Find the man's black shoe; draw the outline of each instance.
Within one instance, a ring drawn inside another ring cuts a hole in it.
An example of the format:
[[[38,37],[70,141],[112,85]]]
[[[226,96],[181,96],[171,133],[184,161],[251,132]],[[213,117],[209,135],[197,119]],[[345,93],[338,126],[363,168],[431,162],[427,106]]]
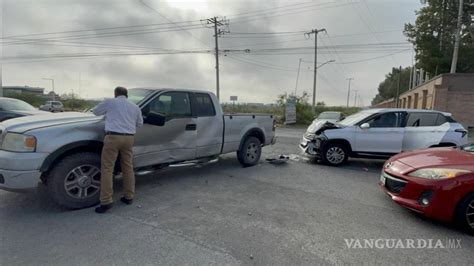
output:
[[[126,199],[125,197],[121,197],[121,199],[120,200],[124,203],[128,205],[131,205],[133,203],[133,199]]]
[[[107,212],[110,209],[112,208],[112,204],[108,204],[106,205],[101,205],[95,209],[96,214],[97,213],[101,213],[100,214]]]

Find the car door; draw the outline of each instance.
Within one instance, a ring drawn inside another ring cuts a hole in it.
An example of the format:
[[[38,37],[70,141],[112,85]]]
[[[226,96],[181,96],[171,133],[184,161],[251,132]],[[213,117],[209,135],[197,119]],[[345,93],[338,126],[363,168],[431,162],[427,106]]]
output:
[[[405,151],[423,148],[427,148],[434,145],[438,145],[449,130],[451,125],[448,123],[443,123],[440,118],[441,114],[434,112],[411,112],[408,114],[404,136],[403,145],[403,151]]]
[[[190,95],[188,92],[176,91],[167,91],[159,95],[143,108],[144,118],[145,122],[143,127],[138,129],[135,138],[134,152],[135,156],[134,161],[135,168],[159,164],[176,162],[194,159],[196,155],[197,119],[193,113],[191,107]],[[146,115],[150,112],[159,113],[165,115],[166,121],[163,126],[157,126],[146,123]]]
[[[208,93],[193,93],[193,100],[197,116],[197,157],[203,157],[217,155],[221,153],[223,137],[224,124],[222,116],[218,117],[212,99]]]
[[[402,150],[402,146],[404,135],[403,123],[405,115],[403,112],[387,112],[385,113],[377,114],[361,122],[357,128],[356,126],[355,141],[355,152],[363,153],[384,154],[394,154],[398,153]]]

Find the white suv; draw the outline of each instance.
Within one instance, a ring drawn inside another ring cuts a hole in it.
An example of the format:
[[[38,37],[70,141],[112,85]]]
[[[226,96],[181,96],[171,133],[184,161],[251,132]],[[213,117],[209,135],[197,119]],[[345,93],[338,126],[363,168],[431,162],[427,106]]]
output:
[[[307,156],[321,160],[330,165],[336,166],[345,163],[349,157],[386,158],[403,151],[432,147],[447,146],[459,146],[467,143],[467,130],[453,119],[450,113],[429,110],[407,109],[368,109],[352,115],[337,123],[323,122],[312,122],[300,143],[300,147]]]

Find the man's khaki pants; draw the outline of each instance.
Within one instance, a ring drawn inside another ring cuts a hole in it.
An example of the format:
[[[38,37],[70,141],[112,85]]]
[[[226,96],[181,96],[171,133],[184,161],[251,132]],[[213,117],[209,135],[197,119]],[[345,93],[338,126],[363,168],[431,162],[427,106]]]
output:
[[[133,148],[134,138],[133,136],[111,135],[105,135],[104,144],[101,157],[101,182],[100,201],[101,205],[111,204],[113,201],[113,174],[116,160],[120,153],[120,160],[123,182],[123,194],[126,199],[133,199],[135,190],[135,178],[133,168]]]

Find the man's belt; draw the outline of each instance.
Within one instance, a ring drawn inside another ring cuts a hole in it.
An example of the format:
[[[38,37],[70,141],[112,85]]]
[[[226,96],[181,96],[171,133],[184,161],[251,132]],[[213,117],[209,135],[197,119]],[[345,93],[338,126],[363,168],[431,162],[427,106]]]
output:
[[[134,136],[134,134],[124,133],[115,132],[111,131],[107,131],[106,134],[107,135],[112,135],[127,136]]]

